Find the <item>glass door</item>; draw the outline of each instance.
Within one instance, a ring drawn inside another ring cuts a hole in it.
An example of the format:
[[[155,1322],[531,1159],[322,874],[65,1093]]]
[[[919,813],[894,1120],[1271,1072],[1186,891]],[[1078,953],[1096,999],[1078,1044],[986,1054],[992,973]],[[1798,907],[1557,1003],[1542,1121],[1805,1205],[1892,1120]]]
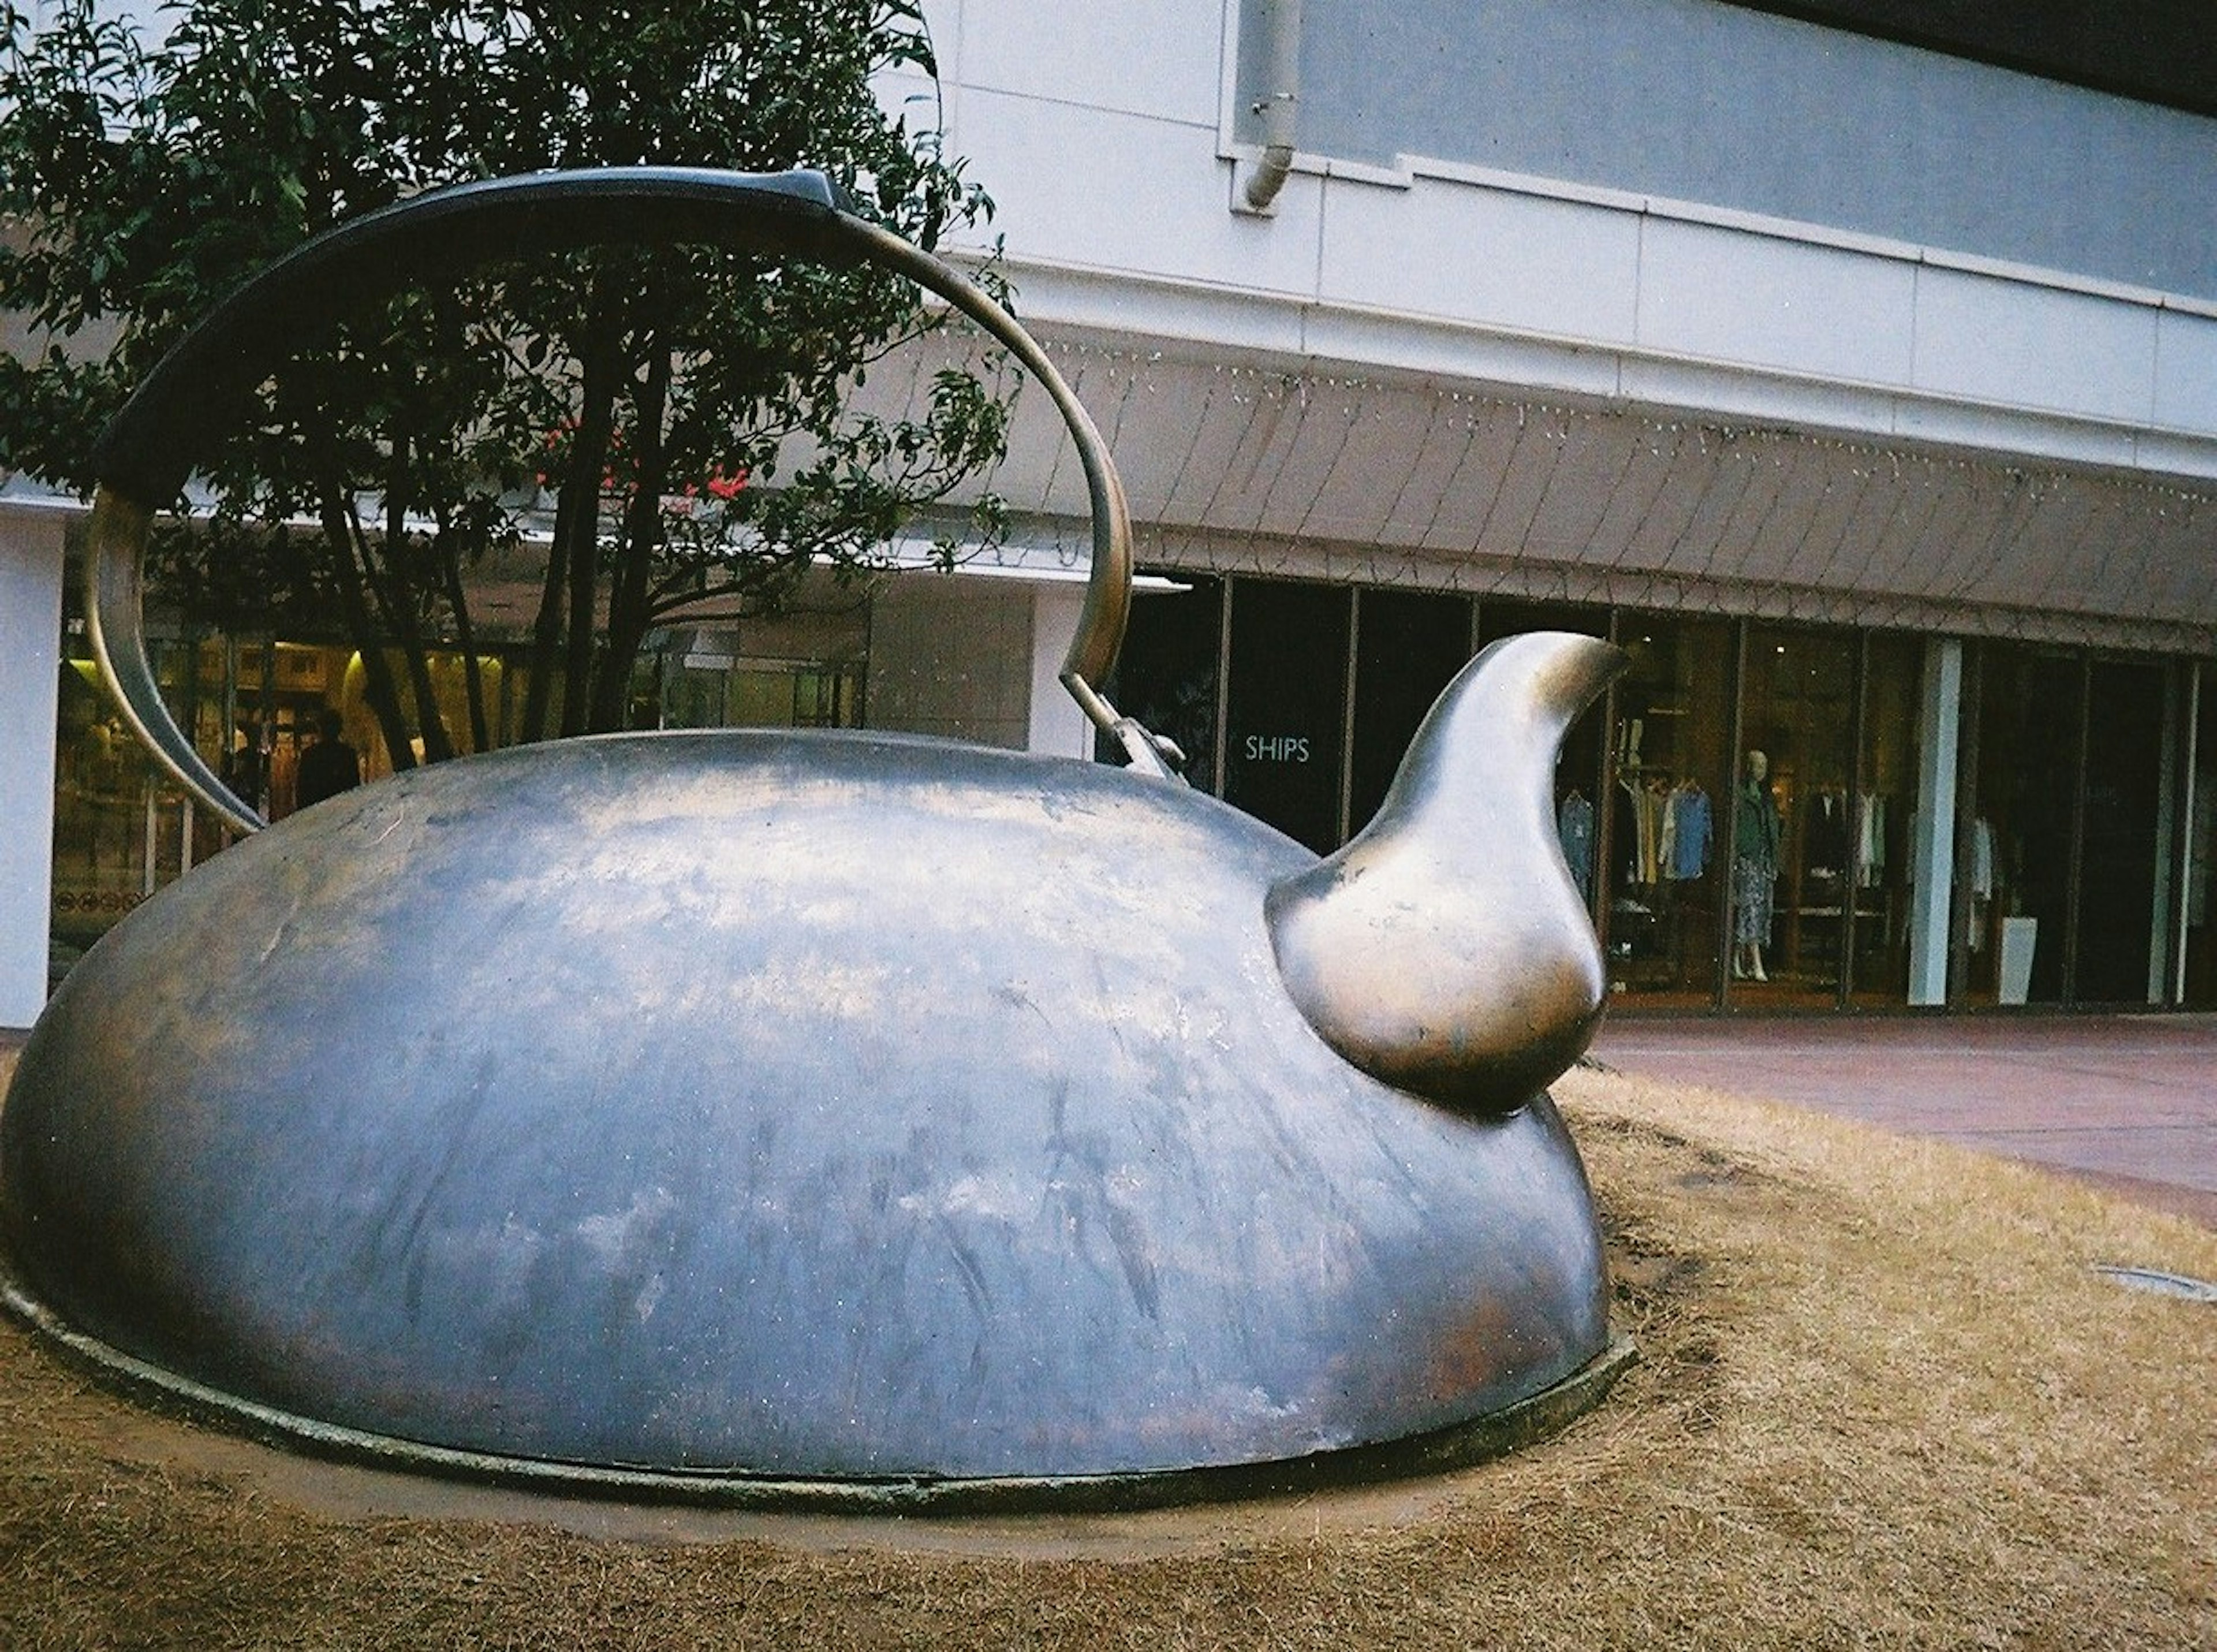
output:
[[[1419,724],[1442,690],[1473,655],[1472,607],[1468,598],[1452,595],[1366,588],[1356,594],[1356,647],[1347,830],[1358,832],[1375,814]]]
[[[1851,1004],[1892,1006],[1907,1003],[1910,971],[1911,888],[1910,828],[1919,791],[1919,734],[1925,648],[1923,640],[1903,635],[1872,634],[1866,642],[1860,761],[1849,822],[1851,840],[1847,860],[1852,942],[1849,986]]]
[[[2083,657],[2062,651],[1988,641],[1978,649],[1976,758],[1965,777],[1973,789],[1967,851],[1967,940],[1961,1001],[1973,1005],[2060,1004],[2066,998],[2070,904],[2082,769],[2085,669]]]
[[[2188,739],[2187,790],[2183,803],[2182,959],[2180,1003],[2185,1007],[2205,1010],[2217,1007],[2217,923],[2212,922],[2211,894],[2213,863],[2217,863],[2217,672],[2206,664],[2195,666]]]
[[[1833,1006],[1842,993],[1850,913],[1865,869],[1858,867],[1857,774],[1855,764],[1857,648],[1854,634],[1758,625],[1750,627],[1742,701],[1740,750],[1736,752],[1730,866],[1732,1001],[1747,1006]],[[1874,830],[1882,841],[1889,826],[1881,820]]]
[[[2161,665],[2096,660],[2089,666],[2086,703],[2087,736],[2072,995],[2081,1003],[2142,1004],[2163,999],[2158,903],[2166,721],[2166,671]]]

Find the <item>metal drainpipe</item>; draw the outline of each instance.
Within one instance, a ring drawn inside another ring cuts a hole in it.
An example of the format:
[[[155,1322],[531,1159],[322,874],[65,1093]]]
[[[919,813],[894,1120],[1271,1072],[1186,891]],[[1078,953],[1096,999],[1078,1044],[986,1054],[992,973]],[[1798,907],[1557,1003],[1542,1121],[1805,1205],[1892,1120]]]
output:
[[[1291,169],[1299,90],[1301,0],[1260,0],[1259,15],[1264,32],[1264,83],[1270,90],[1251,107],[1263,120],[1264,152],[1259,166],[1248,178],[1244,194],[1244,210],[1257,213],[1269,213]]]

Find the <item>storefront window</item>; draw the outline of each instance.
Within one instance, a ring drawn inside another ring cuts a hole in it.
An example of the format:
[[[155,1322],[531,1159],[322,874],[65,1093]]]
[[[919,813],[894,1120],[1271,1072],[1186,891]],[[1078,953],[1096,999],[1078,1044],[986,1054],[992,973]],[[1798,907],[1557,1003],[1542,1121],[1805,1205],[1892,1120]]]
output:
[[[2211,907],[2213,863],[2217,863],[2217,671],[2206,663],[2198,668],[2191,741],[2190,789],[2184,809],[2183,950],[2181,1003],[2195,1009],[2217,1008],[2217,923],[2213,923]]]
[[[388,774],[396,765],[368,704],[363,658],[344,646],[198,628],[170,613],[151,616],[145,640],[150,662],[170,714],[209,767],[242,799],[274,822],[345,785]],[[67,583],[58,721],[51,933],[54,981],[128,910],[233,842],[235,835],[163,776],[128,732],[99,682],[77,580]],[[497,746],[508,739],[509,694],[501,659],[440,651],[422,660],[421,685],[458,752]],[[385,661],[405,685],[409,668],[396,651]]]
[[[1925,645],[1919,638],[1874,634],[1866,640],[1862,726],[1862,757],[1848,826],[1852,845],[1847,857],[1853,912],[1850,988],[1852,1002],[1872,1006],[1902,1005],[1906,1001],[1910,971],[1911,894],[1911,821],[1918,807],[1919,764],[1918,733]]]
[[[2158,895],[2166,728],[2166,672],[2160,665],[2094,660],[2088,671],[2085,783],[2072,996],[2080,1003],[2160,1003],[2163,994]]]
[[[1374,815],[1421,717],[1473,647],[1540,628],[1613,635],[1631,661],[1613,690],[1613,716],[1580,718],[1563,741],[1552,801],[1565,858],[1595,913],[1613,998],[1628,1007],[1815,1008],[2163,1002],[2176,989],[2187,1003],[2217,1008],[2217,928],[2208,911],[2217,819],[2217,671],[2192,678],[2163,663],[2095,659],[2079,650],[1791,626],[1555,603],[1452,596],[1240,579],[1143,605],[1119,676],[1119,703],[1204,754],[1191,776],[1323,853]],[[1217,759],[1212,718],[1227,602],[1226,739]],[[1946,782],[1954,748],[1955,795],[1923,796]]]
[[[1717,991],[1720,906],[1731,863],[1727,840],[1732,628],[1729,622],[1627,613],[1620,616],[1616,638],[1632,661],[1615,693],[1617,715],[1610,734],[1615,778],[1606,795],[1607,895],[1606,943],[1611,990],[1642,1005],[1709,1005]],[[1558,820],[1570,842],[1578,811],[1579,772],[1565,763]]]
[[[1240,580],[1231,586],[1231,638],[1227,676],[1224,799],[1322,854],[1335,849],[1342,839],[1342,788],[1352,592],[1345,586]]]
[[[674,630],[659,650],[642,655],[639,668],[645,706],[634,711],[634,726],[670,728],[764,727],[775,728],[852,727],[860,726],[869,651],[869,619],[864,606],[852,605],[805,609]]]
[[[1555,817],[1566,864],[1594,915],[1597,931],[1603,928],[1607,896],[1606,808],[1599,802],[1607,795],[1603,757],[1606,727],[1602,705],[1595,705],[1577,719],[1566,732],[1556,756],[1553,791]],[[1610,628],[1610,610],[1595,606],[1489,598],[1479,604],[1479,646],[1482,648],[1510,635],[1538,631],[1561,631],[1607,638]]]
[[[1169,576],[1170,589],[1143,587],[1134,596],[1128,631],[1106,692],[1119,711],[1177,745],[1186,756],[1185,778],[1197,789],[1219,789],[1217,730],[1219,678],[1224,594],[1223,581],[1176,572]],[[1104,760],[1121,761],[1121,752],[1102,735],[1099,753]]]
[[[58,712],[54,832],[50,918],[50,950],[56,977],[119,919],[186,865],[193,843],[192,812],[181,794],[162,784],[101,688],[81,624],[65,639]],[[158,669],[162,652],[152,647]]]
[[[670,728],[767,727],[775,728],[850,727],[858,726],[862,672],[859,666],[845,669],[800,663],[756,661],[707,667],[680,663],[666,666],[663,674],[660,727]]]
[[[1748,633],[1740,749],[1736,754],[1730,868],[1732,1001],[1747,1005],[1831,1005],[1841,993],[1850,914],[1859,887],[1873,869],[1860,864],[1854,765],[1856,650],[1853,635],[1756,625]]]
[[[1961,1001],[1974,1005],[2054,1004],[2064,998],[2072,852],[2078,796],[2084,662],[2074,654],[2004,643],[1986,643],[1977,651],[1975,761],[1969,770],[1973,792],[1967,949]]]
[[[1356,674],[1349,786],[1349,830],[1356,832],[1374,817],[1423,718],[1449,681],[1466,665],[1473,653],[1472,609],[1468,598],[1446,595],[1372,588],[1357,594]]]

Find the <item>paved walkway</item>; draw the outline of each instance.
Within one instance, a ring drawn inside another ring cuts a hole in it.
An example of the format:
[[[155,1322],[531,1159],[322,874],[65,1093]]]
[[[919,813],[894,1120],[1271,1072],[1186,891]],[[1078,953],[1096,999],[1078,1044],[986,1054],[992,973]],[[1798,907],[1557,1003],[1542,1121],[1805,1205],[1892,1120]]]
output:
[[[2058,1169],[2099,1182],[2129,1198],[2217,1226],[2217,1015],[1868,1018],[1618,1018],[1605,1023],[1591,1049],[1594,1058],[1628,1073],[1778,1099]]]

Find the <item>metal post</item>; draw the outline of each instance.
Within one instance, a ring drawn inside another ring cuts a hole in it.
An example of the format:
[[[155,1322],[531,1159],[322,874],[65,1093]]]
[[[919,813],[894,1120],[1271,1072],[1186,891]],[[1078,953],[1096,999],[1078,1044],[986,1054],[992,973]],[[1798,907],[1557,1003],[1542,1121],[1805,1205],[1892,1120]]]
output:
[[[1344,844],[1356,828],[1351,818],[1353,765],[1356,730],[1356,701],[1363,589],[1358,585],[1350,588],[1347,642],[1344,653],[1341,757],[1337,801],[1337,840]]]
[[[2158,753],[2158,776],[2152,888],[2150,906],[2150,936],[2146,974],[2145,1001],[2153,1007],[2164,1005],[2170,971],[2171,913],[2174,905],[2175,847],[2179,833],[2178,801],[2181,794],[2179,760],[2183,738],[2179,695],[2181,673],[2174,663],[2163,665],[2162,733]]]
[[[2202,665],[2197,659],[2187,667],[2182,770],[2174,860],[2176,891],[2171,1001],[2173,1005],[2183,1005],[2187,989],[2187,950],[2189,936],[2189,892],[2192,875],[2193,825],[2197,798]]]
[[[158,851],[159,801],[156,788],[151,778],[142,785],[142,845],[141,898],[151,897],[156,888]]]
[[[1719,820],[1721,877],[1714,935],[1716,981],[1713,1002],[1720,1009],[1730,1009],[1734,914],[1732,874],[1742,789],[1740,781],[1745,722],[1744,702],[1747,676],[1749,622],[1744,617],[1732,622],[1729,735],[1726,753],[1726,801]]]

